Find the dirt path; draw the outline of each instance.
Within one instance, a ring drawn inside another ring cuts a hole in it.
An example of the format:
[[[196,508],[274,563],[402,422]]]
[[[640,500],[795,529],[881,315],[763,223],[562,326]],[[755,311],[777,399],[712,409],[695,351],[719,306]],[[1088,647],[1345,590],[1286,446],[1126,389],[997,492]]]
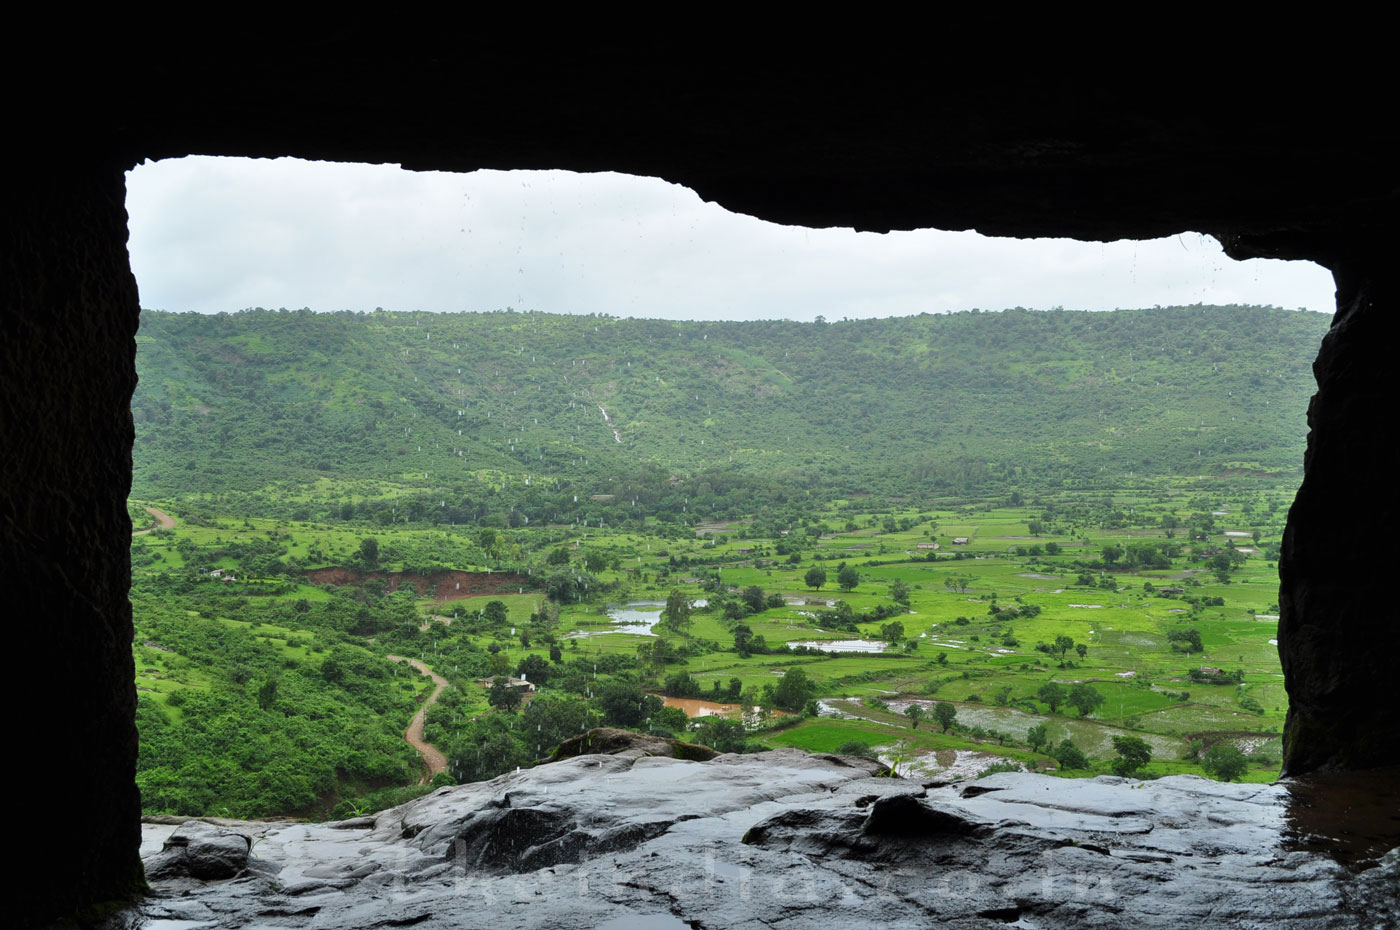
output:
[[[419,753],[428,771],[420,780],[420,784],[427,784],[437,773],[447,771],[447,761],[443,753],[434,746],[423,739],[423,730],[427,709],[437,701],[442,691],[449,686],[447,680],[433,672],[431,668],[422,662],[399,656],[389,655],[389,660],[396,662],[407,662],[419,672],[430,677],[435,684],[435,688],[418,710],[404,734],[405,741]]]
[[[146,512],[152,516],[157,522],[157,526],[133,532],[133,536],[145,535],[157,529],[173,529],[176,525],[176,521],[173,517],[161,510],[153,507],[145,507]]]

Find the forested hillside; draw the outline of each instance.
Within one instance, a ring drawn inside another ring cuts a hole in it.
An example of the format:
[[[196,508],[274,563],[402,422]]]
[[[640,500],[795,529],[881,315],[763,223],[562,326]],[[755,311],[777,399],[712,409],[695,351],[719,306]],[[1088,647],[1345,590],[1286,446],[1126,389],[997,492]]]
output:
[[[214,316],[145,311],[139,336],[134,496],[167,499],[198,488],[257,509],[261,490],[307,488],[324,479],[361,481],[364,499],[393,496],[401,507],[436,507],[443,519],[479,520],[487,501],[505,496],[522,518],[549,518],[600,493],[615,493],[611,506],[654,506],[670,493],[707,500],[714,511],[727,494],[814,492],[827,497],[858,491],[973,493],[1008,487],[1096,487],[1131,476],[1299,472],[1305,436],[1304,410],[1313,385],[1309,366],[1331,317],[1268,307],[1196,307],[1096,312],[1018,310],[812,324],[772,321],[737,323],[679,322],[506,312],[456,315],[252,310]]]

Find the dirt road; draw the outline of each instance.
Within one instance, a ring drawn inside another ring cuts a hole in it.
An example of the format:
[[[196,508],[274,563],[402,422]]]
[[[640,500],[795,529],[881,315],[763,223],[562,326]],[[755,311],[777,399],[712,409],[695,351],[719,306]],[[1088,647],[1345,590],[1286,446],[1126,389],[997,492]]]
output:
[[[399,656],[389,655],[389,660],[396,662],[407,662],[419,672],[430,677],[436,687],[422,704],[404,733],[404,740],[419,753],[427,769],[427,773],[420,780],[420,784],[427,784],[438,772],[447,771],[447,761],[443,753],[434,746],[423,739],[423,731],[427,708],[437,701],[442,691],[449,686],[447,680],[433,672],[431,668],[419,660],[414,660]]]
[[[176,525],[176,521],[173,517],[161,510],[153,507],[145,507],[146,512],[156,520],[156,526],[133,532],[133,536],[145,535],[157,529],[173,529]]]

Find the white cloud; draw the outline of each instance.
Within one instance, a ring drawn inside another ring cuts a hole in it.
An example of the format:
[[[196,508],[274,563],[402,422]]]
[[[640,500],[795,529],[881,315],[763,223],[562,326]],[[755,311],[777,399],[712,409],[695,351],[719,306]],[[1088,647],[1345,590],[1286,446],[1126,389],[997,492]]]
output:
[[[784,227],[727,212],[685,188],[652,178],[561,172],[418,173],[390,166],[195,157],[140,165],[127,175],[131,258],[145,307],[218,313],[252,306],[445,311],[515,309],[668,318],[720,319],[869,317],[1012,307],[1087,309],[1201,303],[1253,303],[1332,311],[1331,276],[1317,265],[1258,260],[1234,263],[1209,238],[1193,234],[1148,242],[1084,243],[1067,240],[1013,240],[931,230],[880,234]]]

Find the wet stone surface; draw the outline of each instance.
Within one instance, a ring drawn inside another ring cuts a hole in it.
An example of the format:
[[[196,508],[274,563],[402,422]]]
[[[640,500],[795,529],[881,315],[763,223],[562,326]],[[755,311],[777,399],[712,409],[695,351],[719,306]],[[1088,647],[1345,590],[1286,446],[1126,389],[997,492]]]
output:
[[[260,927],[352,928],[397,926],[510,928],[673,927],[1002,927],[1387,927],[1400,923],[1400,848],[1349,864],[1323,850],[1296,846],[1295,795],[1284,785],[1227,785],[1185,775],[1144,782],[1109,777],[1072,781],[1019,773],[999,773],[972,784],[926,787],[918,781],[888,778],[869,760],[781,751],[700,762],[640,755],[584,755],[482,783],[445,789],[369,820],[347,824],[257,825],[261,835],[246,866],[230,879],[153,879],[158,894],[120,920],[153,928]]]

